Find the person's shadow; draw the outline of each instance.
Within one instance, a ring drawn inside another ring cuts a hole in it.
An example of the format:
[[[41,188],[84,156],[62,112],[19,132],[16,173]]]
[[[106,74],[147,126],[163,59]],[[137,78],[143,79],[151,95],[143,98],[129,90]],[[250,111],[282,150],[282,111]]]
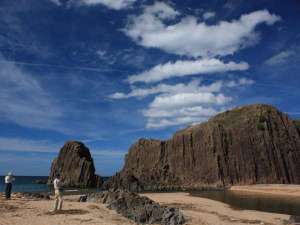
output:
[[[53,212],[48,212],[45,214],[50,215],[57,215],[61,214],[68,215],[81,215],[89,213],[89,211],[80,209],[69,209],[67,210],[60,210]]]

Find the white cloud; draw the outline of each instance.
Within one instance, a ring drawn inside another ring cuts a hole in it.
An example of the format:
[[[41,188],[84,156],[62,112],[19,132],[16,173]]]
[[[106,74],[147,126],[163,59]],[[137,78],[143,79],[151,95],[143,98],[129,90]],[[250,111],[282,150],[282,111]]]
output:
[[[241,78],[237,80],[223,81],[219,80],[212,83],[208,85],[201,85],[201,80],[195,79],[188,83],[189,84],[179,83],[174,85],[164,84],[160,84],[147,88],[140,88],[133,86],[131,88],[131,92],[127,94],[121,92],[117,92],[108,96],[108,98],[113,99],[125,99],[133,97],[139,98],[143,98],[147,96],[157,94],[187,93],[210,92],[220,92],[222,88],[229,87],[231,88],[241,86],[250,85],[255,84],[253,80],[245,78]]]
[[[153,5],[145,7],[144,10],[144,14],[149,15],[156,16],[157,18],[164,19],[173,19],[177,17],[177,16],[181,14],[170,6],[163,2],[155,2]]]
[[[43,128],[55,130],[59,130],[58,125],[58,121],[63,115],[61,109],[43,88],[40,84],[34,77],[18,68],[13,63],[6,61],[0,54],[0,106],[0,121],[9,121],[25,127],[38,128]]]
[[[148,118],[146,126],[148,129],[159,128],[163,128],[171,126],[186,125],[190,125],[201,122],[206,121],[211,117],[221,112],[221,110],[217,110],[212,107],[194,106],[192,107],[188,107],[178,108],[177,110],[159,109],[151,108],[144,111],[144,115]]]
[[[147,71],[141,73],[136,75],[129,76],[128,80],[129,83],[142,82],[148,83],[153,82],[157,82],[166,79],[174,77],[179,77],[200,74],[218,73],[230,71],[237,71],[246,70],[250,67],[247,63],[243,62],[238,63],[232,62],[225,63],[217,59],[200,59],[193,61],[177,61],[173,63],[169,62],[165,64],[160,64]]]
[[[149,129],[163,128],[173,126],[183,125],[192,124],[203,122],[207,120],[209,118],[206,116],[202,117],[201,112],[198,113],[200,114],[196,117],[197,116],[192,117],[188,116],[179,117],[169,118],[151,119],[148,120],[146,127]],[[210,117],[216,114],[216,113],[213,114],[209,116]]]
[[[247,85],[251,85],[255,83],[254,80],[249,79],[245,78],[241,78],[236,81],[236,80],[229,81],[225,83],[226,86],[231,88],[241,86]]]
[[[205,92],[201,93],[179,93],[172,95],[161,95],[156,97],[150,105],[150,108],[169,109],[175,109],[203,104],[211,104],[222,105],[227,103],[231,101],[231,97],[227,97],[222,94],[216,94]]]
[[[160,5],[149,6],[145,8],[143,14],[139,16],[132,17],[124,32],[137,43],[143,46],[148,47],[158,48],[170,53],[181,55],[186,55],[195,57],[204,56],[222,56],[235,53],[238,50],[254,44],[259,40],[259,33],[254,30],[258,25],[263,24],[271,25],[280,20],[279,16],[272,14],[267,10],[261,10],[242,15],[238,20],[226,21],[221,21],[214,25],[208,25],[203,22],[198,22],[197,18],[193,16],[189,16],[185,17],[178,22],[165,24],[165,19],[169,20],[180,14],[178,13],[165,13],[167,10],[171,12],[170,6],[165,3],[160,3]],[[158,13],[163,11],[166,16],[159,16],[163,13]]]
[[[283,51],[273,56],[264,62],[268,65],[271,66],[281,64],[287,62],[290,57],[295,54],[295,52],[291,50],[287,50]]]
[[[170,126],[181,125],[190,125],[194,123],[198,123],[206,120],[220,111],[216,107],[224,106],[231,101],[231,97],[224,96],[223,94],[216,94],[205,92],[201,93],[181,93],[165,95],[160,95],[156,97],[152,102],[147,109],[142,111],[144,116],[147,118],[146,128],[162,128]]]
[[[199,80],[193,80],[187,84],[181,83],[175,85],[163,84],[159,84],[155,86],[148,88],[138,88],[133,86],[131,92],[127,94],[118,92],[113,94],[109,96],[109,98],[114,99],[123,99],[133,97],[142,98],[151,95],[155,94],[170,93],[187,93],[208,92],[219,92],[222,86],[222,82],[218,81],[208,85],[200,85],[201,81]]]
[[[91,6],[99,4],[101,4],[111,9],[118,10],[119,10],[130,7],[136,0],[79,0],[81,4],[82,4],[86,5]]]
[[[149,104],[148,108],[141,111],[147,120],[146,128],[161,128],[178,125],[188,125],[201,122],[218,113],[222,107],[228,104],[233,99],[221,93],[224,90],[242,86],[252,85],[255,81],[245,78],[240,78],[236,80],[219,80],[206,85],[202,84],[200,80],[193,80],[187,84],[181,83],[173,85],[167,84],[160,84],[147,88],[140,88],[133,86],[131,88],[131,92],[127,94],[118,92],[108,96],[113,99],[124,99],[132,97],[138,98],[142,98],[149,95],[156,95],[153,101]]]
[[[203,19],[206,20],[208,20],[214,17],[215,17],[216,13],[214,12],[205,12],[203,15]]]
[[[152,119],[156,118],[160,119],[165,118],[175,118],[180,117],[178,118],[187,117],[204,117],[206,118],[211,116],[217,113],[217,112],[214,108],[208,107],[210,108],[206,108],[201,106],[192,106],[194,107],[189,107],[183,108],[176,110],[171,111],[167,109],[159,109],[151,108],[147,110],[144,111],[144,115],[148,118]]]

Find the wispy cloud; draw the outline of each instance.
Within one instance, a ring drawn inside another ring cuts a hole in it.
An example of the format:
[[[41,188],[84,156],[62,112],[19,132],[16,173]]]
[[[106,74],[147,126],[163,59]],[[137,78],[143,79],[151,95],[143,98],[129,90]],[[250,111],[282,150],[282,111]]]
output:
[[[263,24],[271,25],[280,20],[279,16],[272,14],[267,10],[262,10],[242,15],[238,20],[226,21],[221,21],[214,25],[208,25],[202,22],[198,22],[197,18],[193,16],[186,16],[178,22],[170,23],[168,20],[168,26],[165,22],[166,19],[170,20],[179,14],[175,10],[171,11],[172,7],[164,3],[156,4],[146,7],[143,14],[139,16],[132,17],[128,25],[124,30],[125,34],[132,38],[136,42],[140,45],[147,47],[159,48],[169,53],[192,56],[192,57],[226,55],[232,54],[241,49],[255,44],[258,40],[258,32],[254,30],[259,24]],[[194,34],[192,35],[185,35],[187,34]],[[159,15],[165,15],[163,17]]]
[[[62,3],[61,4],[60,0],[48,0],[58,6],[60,6]]]
[[[187,84],[183,83],[179,83],[174,85],[166,84],[160,84],[147,88],[140,88],[133,86],[131,88],[131,92],[127,94],[121,92],[117,92],[108,96],[109,98],[114,99],[121,99],[134,98],[132,97],[138,98],[142,98],[146,97],[150,95],[161,94],[189,93],[210,92],[220,92],[222,88],[227,87],[235,87],[245,85],[250,85],[254,83],[254,81],[249,79],[243,78],[239,78],[241,79],[226,81],[218,80],[208,85],[203,85],[199,79],[195,79],[188,83]]]
[[[68,2],[68,5],[72,5],[81,6],[83,5],[88,6],[103,5],[107,7],[108,8],[115,10],[119,10],[127,8],[133,5],[136,0],[71,0]],[[61,6],[63,1],[61,0],[48,0],[51,2],[57,5],[57,6]]]
[[[121,93],[115,93],[110,96],[110,98],[115,99],[138,98],[142,98],[151,95],[156,95],[153,100],[146,109],[142,110],[143,115],[147,120],[146,128],[164,128],[169,126],[173,126],[186,124],[190,124],[207,120],[210,117],[223,110],[226,105],[231,102],[232,98],[233,97],[227,96],[223,93],[226,90],[243,86],[253,85],[255,81],[245,78],[241,78],[236,80],[218,80],[209,84],[201,84],[201,80],[194,80],[186,84],[182,83],[172,85],[170,84],[159,84],[155,86],[147,88],[138,88],[133,86],[131,92],[127,94]]]
[[[7,62],[0,54],[0,77],[1,81],[0,86],[0,105],[5,106],[0,108],[0,120],[5,121],[10,121],[23,126],[35,128],[57,129],[58,121],[63,115],[61,108],[57,105],[52,97],[47,93],[36,79],[28,73],[22,70],[10,62]]]
[[[17,137],[13,138],[14,137],[0,137],[0,151],[4,152],[8,152],[41,153],[58,153],[61,148],[64,144],[64,142],[61,142],[45,140],[29,139]],[[123,157],[126,153],[125,151],[115,150],[102,149],[96,148],[97,149],[90,148],[90,149],[92,156],[98,157],[102,156],[103,157],[110,158]]]
[[[58,143],[50,142],[47,140],[36,140],[20,138],[16,138],[0,137],[0,151],[19,152],[44,152],[53,153],[58,152],[58,151],[62,145],[62,143]]]
[[[133,86],[131,92],[127,94],[119,92],[113,94],[109,96],[109,98],[114,99],[124,99],[134,97],[138,98],[142,98],[147,96],[156,94],[177,93],[186,93],[207,92],[213,92],[220,91],[222,84],[221,82],[215,82],[209,85],[200,85],[202,81],[198,80],[193,80],[187,84],[181,83],[173,85],[165,84],[159,84],[155,86],[147,88],[138,88]]]
[[[89,5],[94,5],[101,4],[109,8],[113,9],[118,10],[122,9],[127,8],[133,4],[136,0],[79,0],[82,4]]]
[[[129,83],[142,82],[148,83],[161,81],[162,80],[171,78],[175,77],[179,77],[195,75],[200,74],[206,74],[219,73],[231,71],[240,71],[247,70],[249,67],[248,63],[242,62],[238,63],[232,62],[225,63],[218,59],[200,59],[193,61],[177,61],[173,63],[169,62],[165,64],[160,64],[154,67],[149,70],[136,75],[129,76],[128,79]]]
[[[291,50],[284,50],[279,53],[272,56],[272,57],[265,61],[265,65],[266,64],[270,66],[272,66],[282,64],[288,61],[290,57],[296,54],[297,53]]]

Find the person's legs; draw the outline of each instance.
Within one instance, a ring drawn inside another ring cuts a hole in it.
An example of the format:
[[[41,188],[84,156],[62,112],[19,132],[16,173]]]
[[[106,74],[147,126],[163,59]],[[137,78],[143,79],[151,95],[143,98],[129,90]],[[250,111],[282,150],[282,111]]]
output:
[[[52,211],[57,211],[59,202],[59,195],[58,191],[55,191],[55,201],[54,210]]]
[[[6,183],[5,193],[6,199],[10,199],[11,197],[11,193],[12,185],[13,184],[9,183],[7,185]]]
[[[63,197],[61,193],[59,195],[59,203],[58,210],[62,210],[63,201]]]

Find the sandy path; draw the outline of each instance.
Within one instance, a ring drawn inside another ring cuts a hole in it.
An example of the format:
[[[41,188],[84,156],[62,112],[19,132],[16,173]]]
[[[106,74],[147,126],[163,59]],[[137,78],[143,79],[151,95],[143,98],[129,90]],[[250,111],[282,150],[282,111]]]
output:
[[[58,214],[51,214],[50,212],[53,206],[53,201],[40,200],[38,201],[22,199],[13,199],[9,201],[0,198],[0,225],[70,225],[77,225],[81,224],[92,225],[131,225],[135,223],[117,214],[115,211],[107,209],[104,204],[86,203],[80,203],[66,199],[62,212]]]
[[[188,196],[190,195],[187,193],[149,193],[145,194],[142,194],[164,205],[175,206],[183,210],[184,214],[188,220],[187,224],[192,225],[246,225],[244,224],[275,225],[284,224],[284,220],[285,221],[289,219],[289,215],[270,213],[248,210],[238,210],[232,209],[229,205],[216,201],[204,198]]]

